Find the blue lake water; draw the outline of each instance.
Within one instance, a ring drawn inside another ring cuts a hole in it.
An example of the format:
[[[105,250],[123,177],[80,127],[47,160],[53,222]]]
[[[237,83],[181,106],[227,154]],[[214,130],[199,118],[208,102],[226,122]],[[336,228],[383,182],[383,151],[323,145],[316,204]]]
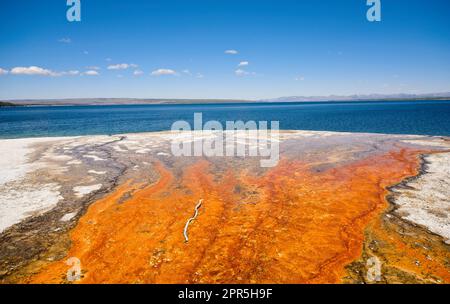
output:
[[[218,120],[225,126],[225,121],[234,121],[238,120],[271,121],[276,120],[280,122],[280,129],[313,130],[401,134],[443,135],[450,136],[450,101],[381,101],[379,102],[331,102],[309,103],[279,103],[184,105],[125,105],[103,106],[60,106],[6,107],[0,108],[0,138],[8,138],[111,134],[170,130],[172,123],[178,120],[185,120],[192,123],[194,112],[203,112],[203,121]]]

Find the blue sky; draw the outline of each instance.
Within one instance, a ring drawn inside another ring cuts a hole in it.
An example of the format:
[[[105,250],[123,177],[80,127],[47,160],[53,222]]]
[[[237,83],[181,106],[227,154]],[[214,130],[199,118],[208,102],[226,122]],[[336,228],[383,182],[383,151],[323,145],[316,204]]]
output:
[[[382,22],[368,22],[366,18],[366,0],[251,1],[245,0],[174,1],[170,0],[81,0],[82,22],[68,22],[66,18],[66,0],[48,0],[32,1],[2,0],[0,4],[0,99],[42,98],[123,97],[148,98],[219,98],[256,99],[295,95],[363,94],[370,93],[421,93],[450,91],[450,0],[382,0]],[[225,50],[236,50],[237,54],[227,54]]]

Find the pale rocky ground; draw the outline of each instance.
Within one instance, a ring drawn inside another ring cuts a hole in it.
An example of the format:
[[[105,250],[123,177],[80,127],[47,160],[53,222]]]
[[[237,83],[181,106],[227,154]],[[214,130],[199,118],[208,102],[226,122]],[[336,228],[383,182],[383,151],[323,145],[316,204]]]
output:
[[[411,222],[425,227],[430,231],[443,237],[448,245],[450,242],[450,153],[440,153],[428,155],[424,157],[425,163],[423,167],[424,174],[408,182],[406,187],[395,189],[395,203],[398,207],[396,211],[401,217]],[[449,143],[442,141],[413,141],[409,141],[409,143],[425,145],[432,145],[445,148],[450,149]]]
[[[106,136],[91,136],[0,140],[0,246],[0,278],[26,264],[28,260],[33,259],[48,248],[58,243],[59,237],[72,228],[89,205],[119,184],[131,178],[136,181],[140,179],[154,180],[158,178],[153,167],[154,161],[162,161],[165,165],[176,167],[179,162],[185,163],[194,162],[194,157],[177,158],[172,155],[170,147],[173,142],[178,143],[194,142],[202,138],[213,139],[220,134],[211,132],[200,135],[187,132],[180,133],[160,132]],[[325,155],[330,164],[349,161],[375,151],[386,151],[390,146],[401,144],[445,151],[450,151],[450,140],[437,137],[403,135],[360,134],[303,131],[284,131],[272,142],[279,142],[281,156],[294,154],[313,164],[318,155]],[[402,218],[441,236],[448,241],[450,237],[450,153],[443,153],[425,156],[426,163],[423,174],[407,183],[408,187],[395,190],[396,211]],[[243,157],[239,158],[223,157],[223,167],[231,163],[238,165],[242,162],[253,164],[254,170],[265,170],[259,166],[259,158]],[[244,132],[240,132],[237,141],[244,142]],[[247,149],[256,149],[259,145],[252,143]],[[320,167],[327,166],[322,160]],[[327,153],[332,148],[334,153]]]

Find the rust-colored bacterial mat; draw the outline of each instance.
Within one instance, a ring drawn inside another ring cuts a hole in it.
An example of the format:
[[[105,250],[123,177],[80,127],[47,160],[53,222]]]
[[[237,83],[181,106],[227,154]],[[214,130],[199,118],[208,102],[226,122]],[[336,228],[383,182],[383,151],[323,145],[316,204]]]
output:
[[[377,255],[395,280],[407,274],[424,280],[431,275],[442,282],[450,282],[449,270],[445,264],[449,257],[448,251],[436,245],[429,257],[422,248],[413,245],[414,241],[398,235],[399,225],[384,222],[382,215],[390,209],[387,201],[388,187],[417,174],[420,166],[418,155],[423,151],[405,148],[393,148],[384,152],[317,170],[308,162],[286,157],[275,167],[259,175],[242,168],[229,167],[218,174],[213,168],[213,164],[206,160],[200,160],[183,168],[182,173],[177,174],[161,163],[154,164],[160,176],[158,181],[150,184],[129,180],[91,205],[70,234],[71,244],[67,257],[77,257],[81,263],[82,275],[78,283],[337,283],[364,280],[358,273],[364,265],[363,256]],[[65,281],[67,271],[66,258],[44,266],[32,276],[22,280],[28,283],[60,283]],[[203,200],[196,217],[188,226],[189,239],[186,243],[183,231],[199,200]],[[368,242],[375,240],[379,246],[375,251]]]

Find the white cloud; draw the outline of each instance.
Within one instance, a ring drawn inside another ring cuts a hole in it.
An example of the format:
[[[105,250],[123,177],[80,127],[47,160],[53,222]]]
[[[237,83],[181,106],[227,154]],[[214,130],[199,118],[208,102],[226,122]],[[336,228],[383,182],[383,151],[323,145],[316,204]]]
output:
[[[68,44],[72,42],[70,38],[62,38],[57,41],[59,42]]]
[[[69,76],[73,76],[80,75],[80,72],[77,70],[73,70],[57,72],[47,69],[35,66],[31,66],[29,67],[16,67],[11,70],[11,74],[16,75],[29,75],[48,76],[52,77]]]
[[[250,73],[246,71],[241,69],[237,69],[235,72],[235,74],[238,76],[242,76],[247,75]]]
[[[166,69],[160,68],[162,69],[158,69],[151,72],[151,75],[155,76],[168,75],[177,75],[179,74],[175,71],[171,69]]]
[[[94,76],[98,76],[99,74],[97,71],[93,70],[89,70],[85,72],[84,71],[83,75]]]
[[[239,51],[232,49],[228,50],[224,50],[226,51],[223,53],[228,54],[235,55],[239,53],[237,52]]]
[[[140,70],[135,70],[133,73],[133,75],[138,76],[142,75],[144,72]]]
[[[194,73],[187,69],[186,69],[182,71],[182,73],[190,77],[200,78],[204,78],[204,75],[198,72]]]
[[[50,70],[35,66],[32,66],[28,67],[15,67],[11,70],[11,74],[16,75],[32,75],[51,76],[58,76],[58,73],[56,73]]]
[[[63,72],[60,74],[64,75],[75,76],[80,74],[81,73],[77,70],[71,70],[67,72]]]
[[[0,68],[0,75],[5,75],[9,73],[8,70],[7,70]]]
[[[238,65],[238,67],[247,66],[249,65],[249,62],[247,61],[241,61]]]
[[[87,66],[86,69],[91,70],[100,70],[101,68],[97,66]]]
[[[303,76],[297,76],[299,77],[295,77],[294,80],[297,81],[304,81],[305,79],[305,77]]]
[[[109,65],[107,68],[107,69],[112,70],[122,70],[130,68],[136,68],[139,66],[135,64],[131,64],[123,63],[121,64]]]
[[[247,75],[256,76],[261,76],[261,74],[257,74],[256,72],[249,72],[242,69],[238,69],[236,70],[235,71],[235,75],[238,76],[249,76]]]

